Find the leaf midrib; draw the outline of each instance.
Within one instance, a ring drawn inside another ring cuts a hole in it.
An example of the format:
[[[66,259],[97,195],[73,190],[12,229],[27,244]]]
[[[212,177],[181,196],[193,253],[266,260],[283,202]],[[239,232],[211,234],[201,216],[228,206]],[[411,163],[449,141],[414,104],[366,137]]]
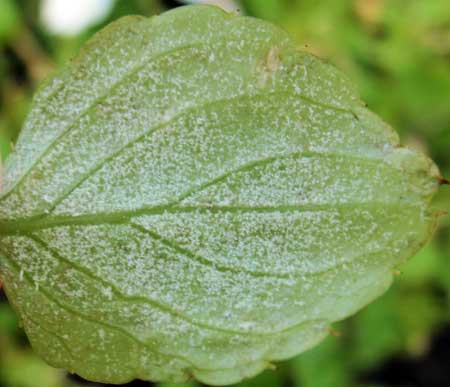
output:
[[[406,207],[410,208],[423,207],[420,203],[392,202],[378,202],[374,201],[360,202],[351,201],[353,202],[338,203],[300,204],[277,206],[245,206],[247,205],[233,206],[203,205],[190,206],[166,205],[143,207],[132,210],[126,210],[104,213],[94,213],[79,215],[40,216],[0,222],[0,235],[26,235],[34,231],[57,227],[72,226],[87,226],[107,224],[125,224],[131,219],[137,217],[147,215],[179,214],[186,213],[233,213],[237,214],[244,213],[275,213],[298,212],[314,212],[323,211],[327,212],[343,210],[353,210],[358,207],[371,208],[393,208]]]

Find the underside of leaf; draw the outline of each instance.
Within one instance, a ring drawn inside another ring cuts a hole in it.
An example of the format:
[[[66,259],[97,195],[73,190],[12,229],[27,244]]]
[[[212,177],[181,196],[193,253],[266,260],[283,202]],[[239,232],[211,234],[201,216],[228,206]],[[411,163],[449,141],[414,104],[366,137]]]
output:
[[[300,50],[284,32],[264,21],[231,15],[209,6],[188,6],[151,18],[125,17],[96,34],[69,65],[40,87],[14,152],[7,161],[0,205],[0,274],[9,299],[19,315],[33,347],[49,364],[75,372],[90,380],[121,384],[134,378],[156,381],[184,381],[193,377],[213,385],[230,384],[259,373],[273,361],[289,358],[317,344],[327,333],[330,323],[347,317],[384,292],[390,285],[394,268],[417,251],[432,234],[438,214],[428,206],[439,183],[439,172],[431,160],[416,152],[399,146],[396,133],[362,105],[352,84],[337,69]]]

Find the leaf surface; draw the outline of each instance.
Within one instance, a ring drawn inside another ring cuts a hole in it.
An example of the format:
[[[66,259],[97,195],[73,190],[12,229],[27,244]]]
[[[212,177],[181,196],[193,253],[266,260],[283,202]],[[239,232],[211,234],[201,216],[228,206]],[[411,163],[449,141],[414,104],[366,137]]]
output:
[[[177,382],[193,377],[210,384],[230,384],[259,373],[273,361],[289,358],[309,348],[326,336],[330,324],[353,313],[385,291],[390,284],[394,267],[418,250],[429,237],[437,216],[428,206],[438,184],[438,170],[427,157],[399,146],[395,132],[361,104],[353,86],[337,69],[300,50],[284,32],[268,23],[245,17],[236,17],[209,6],[188,6],[151,18],[125,17],[96,34],[69,65],[45,83],[38,92],[14,152],[7,161],[0,207],[0,276],[35,350],[54,366],[68,369],[90,380],[117,383],[134,379]]]

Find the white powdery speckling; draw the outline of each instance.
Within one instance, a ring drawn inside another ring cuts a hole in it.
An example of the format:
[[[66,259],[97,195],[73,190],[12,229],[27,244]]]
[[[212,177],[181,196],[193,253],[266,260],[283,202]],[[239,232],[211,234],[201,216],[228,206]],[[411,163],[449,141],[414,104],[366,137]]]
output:
[[[13,231],[0,236],[1,278],[22,319],[35,348],[54,365],[76,371],[87,378],[122,383],[133,378],[183,381],[195,376],[208,383],[232,383],[262,370],[270,361],[292,357],[323,339],[329,323],[347,317],[388,288],[393,267],[416,251],[429,234],[433,220],[427,205],[436,185],[437,170],[427,158],[398,147],[398,136],[376,116],[361,106],[353,86],[334,68],[297,49],[285,33],[266,23],[253,19],[235,17],[209,7],[181,8],[153,19],[130,17],[119,20],[95,36],[72,63],[44,85],[36,97],[14,153],[6,164],[5,185],[0,201],[0,235],[11,226]]]

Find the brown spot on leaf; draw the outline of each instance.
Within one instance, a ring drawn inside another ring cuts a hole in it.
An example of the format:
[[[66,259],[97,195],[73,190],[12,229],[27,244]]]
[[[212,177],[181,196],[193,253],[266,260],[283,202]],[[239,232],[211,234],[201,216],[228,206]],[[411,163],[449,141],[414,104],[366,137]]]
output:
[[[329,328],[329,334],[334,337],[341,337],[342,335],[342,333],[341,332],[336,330],[332,328]]]
[[[263,85],[270,79],[272,78],[274,74],[278,71],[281,66],[280,48],[276,46],[272,46],[269,50],[264,58],[258,67],[258,71],[260,74],[260,83]]]

